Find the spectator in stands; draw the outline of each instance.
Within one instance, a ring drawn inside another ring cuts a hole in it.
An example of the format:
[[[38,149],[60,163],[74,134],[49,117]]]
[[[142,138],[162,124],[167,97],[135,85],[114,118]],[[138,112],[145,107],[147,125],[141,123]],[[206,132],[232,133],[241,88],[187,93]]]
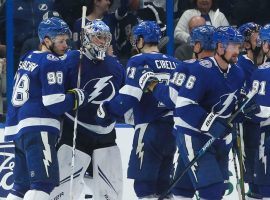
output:
[[[270,18],[270,14],[269,10],[270,6],[270,1],[268,0],[230,0],[233,1],[232,12],[232,23],[235,25],[239,26],[245,23],[252,21],[258,24],[263,25],[267,23],[269,23]]]
[[[207,25],[211,25],[215,27],[224,26],[230,25],[229,24],[226,18],[223,13],[219,11],[220,10],[216,8],[215,0],[193,0],[193,9],[190,9],[186,10],[180,18],[176,26],[174,33],[174,37],[176,42],[180,43],[187,42],[189,37],[190,37],[188,29],[188,23],[193,16],[200,16],[204,18],[206,22]]]
[[[187,60],[193,58],[193,47],[189,44],[189,40],[187,43],[184,43],[180,45],[180,46],[176,48],[175,53],[175,57],[179,59],[180,60]],[[195,16],[191,18],[188,24],[189,32],[190,34],[192,30],[192,29],[199,26],[207,24],[204,18],[200,16]]]
[[[53,6],[54,0],[13,0],[13,5],[14,7],[13,11],[14,31],[14,67],[16,70],[20,54],[21,48],[23,44],[26,39],[36,37],[37,35],[37,28],[39,24],[42,19],[42,17],[47,11],[51,10]],[[6,25],[5,27],[6,21],[6,0],[0,8],[0,43],[6,45]]]
[[[28,51],[35,50],[39,50],[40,42],[39,37],[33,37],[28,39],[24,42],[22,47],[21,50],[20,54],[21,56],[28,52]],[[62,19],[62,18],[58,12],[54,11],[47,11],[43,16],[43,20],[53,17],[57,17]],[[75,49],[75,45],[73,41],[69,39],[67,41],[68,49]]]
[[[109,9],[113,2],[113,0],[88,0],[87,3],[87,10],[86,23],[90,22],[96,19],[102,19],[102,21],[106,23],[109,27],[112,35],[112,43],[111,41],[112,46],[110,48],[107,52],[108,54],[113,55],[111,54],[119,55],[119,53],[116,46],[116,42],[115,33],[117,22],[122,19],[126,14],[128,10],[129,2],[129,0],[121,0],[121,6],[114,12],[116,13],[108,13]],[[78,49],[80,46],[80,42],[79,38],[81,30],[81,18],[79,18],[75,23],[73,29],[73,39],[76,43]]]

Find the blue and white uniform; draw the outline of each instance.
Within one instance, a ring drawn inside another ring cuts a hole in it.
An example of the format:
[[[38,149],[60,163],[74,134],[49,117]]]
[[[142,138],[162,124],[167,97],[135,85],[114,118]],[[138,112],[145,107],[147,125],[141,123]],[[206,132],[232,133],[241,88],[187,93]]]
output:
[[[261,195],[264,197],[270,197],[270,191],[269,193],[270,183],[270,175],[269,168],[270,156],[269,152],[270,146],[270,123],[269,119],[270,115],[270,105],[269,101],[270,93],[270,80],[269,76],[270,72],[270,63],[267,62],[257,67],[258,69],[254,71],[253,76],[252,74],[251,80],[253,84],[253,88],[257,93],[255,96],[255,100],[258,105],[260,105],[261,112],[257,114],[253,120],[256,122],[260,122],[260,132],[258,144],[257,149],[255,156],[254,171],[253,179],[255,184],[258,185],[259,193]]]
[[[141,197],[155,194],[159,194],[167,188],[170,181],[170,175],[173,170],[173,158],[176,148],[174,135],[172,135],[173,121],[172,110],[168,109],[163,103],[155,99],[155,97],[149,92],[143,93],[142,90],[132,85],[126,84],[119,92],[120,94],[107,104],[108,112],[115,116],[121,116],[131,108],[133,109],[135,129],[135,135],[133,141],[133,147],[130,158],[128,170],[128,178],[135,179],[134,188],[138,197]],[[139,54],[129,59],[127,66],[127,76],[131,77],[134,70],[140,66],[144,66],[153,70],[160,82],[165,82],[168,86],[171,75],[178,65],[179,61],[172,57],[156,52]]]
[[[14,192],[19,191],[18,196],[23,195],[26,191],[30,189],[30,183],[32,189],[44,191],[50,193],[54,186],[59,185],[59,173],[56,149],[55,145],[60,132],[60,123],[61,115],[70,110],[74,107],[74,94],[66,94],[65,82],[67,79],[68,68],[64,66],[67,61],[65,56],[61,59],[51,53],[47,52],[34,51],[25,55],[20,61],[18,70],[15,77],[13,85],[13,93],[10,105],[9,105],[5,127],[5,141],[14,141],[15,145],[15,161],[19,167],[14,167]]]
[[[177,143],[180,150],[181,157],[185,165],[189,163],[203,146],[210,138],[209,133],[201,131],[202,124],[210,112],[218,113],[220,118],[228,118],[234,110],[237,100],[240,94],[240,90],[244,82],[244,73],[237,65],[229,64],[227,71],[222,71],[214,57],[210,57],[196,61],[188,66],[188,76],[185,82],[179,91],[176,104],[175,117],[175,125],[177,129]],[[199,191],[201,197],[207,196],[208,199],[212,196],[205,193],[210,191],[204,189],[211,185],[216,185],[216,190],[226,191],[224,181],[228,179],[228,155],[231,145],[232,138],[230,134],[226,140],[218,139],[206,153],[193,165],[189,171],[189,176],[191,180],[185,179],[180,180],[174,190],[174,194],[189,197],[193,197],[195,190]],[[212,195],[214,200],[216,194]],[[181,173],[181,168],[179,172]]]

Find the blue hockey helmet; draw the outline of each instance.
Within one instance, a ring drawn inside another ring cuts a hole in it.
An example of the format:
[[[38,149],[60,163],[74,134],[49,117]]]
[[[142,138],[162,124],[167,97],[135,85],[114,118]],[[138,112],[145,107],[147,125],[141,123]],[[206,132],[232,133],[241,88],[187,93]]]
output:
[[[242,25],[238,28],[238,30],[243,36],[245,41],[249,41],[250,40],[250,36],[255,32],[259,32],[259,31],[261,28],[261,26],[253,22],[250,22],[246,23]]]
[[[149,43],[153,42],[154,43],[158,43],[161,37],[161,30],[158,24],[154,21],[141,21],[140,23],[133,28],[133,40],[136,41],[137,41],[139,37],[143,37],[145,43]]]
[[[218,43],[222,43],[225,47],[229,44],[227,43],[237,43],[242,44],[244,40],[244,39],[240,32],[236,29],[230,26],[221,26],[217,28],[213,36],[213,43],[216,48]]]
[[[59,35],[68,35],[70,38],[71,32],[66,22],[59,18],[55,17],[51,17],[40,22],[38,29],[38,35],[41,43],[43,41],[45,37],[48,37],[52,39]]]
[[[259,38],[262,42],[267,41],[269,44],[270,42],[270,24],[267,24],[261,28],[259,32]]]
[[[98,19],[96,19],[86,24],[85,28],[84,29],[84,33],[82,37],[82,45],[84,50],[84,54],[89,58],[92,59],[96,59],[103,60],[105,56],[105,54],[110,44],[112,37],[111,32],[110,34],[110,29],[102,20]]]
[[[208,25],[204,25],[196,27],[191,31],[190,36],[191,36],[190,41],[190,43],[193,47],[198,41],[201,45],[203,50],[212,50],[214,49],[213,40],[213,36],[216,28],[214,26]]]

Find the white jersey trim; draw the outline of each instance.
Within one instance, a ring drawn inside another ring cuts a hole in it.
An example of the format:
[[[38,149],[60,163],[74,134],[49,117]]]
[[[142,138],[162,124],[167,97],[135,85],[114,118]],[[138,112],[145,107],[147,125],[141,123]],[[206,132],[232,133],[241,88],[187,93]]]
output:
[[[132,96],[138,99],[139,102],[142,96],[143,92],[140,88],[128,85],[126,85],[122,87],[119,91],[120,94],[124,94],[127,95]]]
[[[27,127],[40,126],[49,126],[58,129],[60,132],[60,123],[58,120],[50,118],[28,118],[21,120],[18,124],[13,126],[9,126],[5,127],[4,134],[5,136],[16,135],[22,129]]]
[[[169,87],[169,95],[171,100],[174,104],[175,105],[176,105],[178,93],[178,91],[172,87]]]
[[[50,95],[42,96],[42,101],[44,105],[44,106],[48,106],[58,103],[63,102],[65,99],[65,94],[52,94]]]
[[[98,125],[95,125],[84,123],[78,120],[78,124],[87,129],[88,130],[89,130],[98,134],[107,134],[109,133],[114,129],[116,122],[114,122],[108,126],[107,127],[103,127]],[[73,121],[74,121],[74,117],[68,113],[65,113],[66,116]]]
[[[175,124],[174,125],[175,127],[178,126],[185,128],[190,129],[197,132],[202,132],[200,130],[196,128],[191,126],[179,117],[174,117],[174,120]]]
[[[196,102],[190,99],[184,97],[178,96],[176,102],[176,108],[178,108],[186,106],[192,104],[198,104]]]

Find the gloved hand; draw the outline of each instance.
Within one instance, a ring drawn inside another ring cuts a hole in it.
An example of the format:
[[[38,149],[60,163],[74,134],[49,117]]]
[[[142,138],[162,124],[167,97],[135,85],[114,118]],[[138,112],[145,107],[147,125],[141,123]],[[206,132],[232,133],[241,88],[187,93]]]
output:
[[[221,139],[225,137],[232,132],[232,127],[228,124],[226,119],[224,119],[217,117],[214,121],[212,125],[210,127],[208,131],[208,132],[212,137]]]
[[[126,84],[134,86],[142,89],[143,92],[147,91],[147,88],[152,82],[157,81],[158,83],[158,79],[155,76],[154,71],[153,73],[152,69],[143,67],[144,66],[140,66],[137,68],[132,68],[136,70],[134,70],[129,74],[128,75],[126,80]]]
[[[247,120],[252,120],[254,118],[256,114],[260,113],[261,110],[259,105],[256,103],[254,99],[251,99],[248,103],[243,110],[243,113],[242,111],[234,121],[233,119],[233,122],[240,123]],[[242,107],[241,106],[244,101],[244,100],[239,103],[238,107]]]
[[[68,89],[68,93],[70,93],[74,95],[75,103],[74,101],[74,106],[73,110],[77,110],[80,106],[80,108],[85,106],[88,102],[88,94],[85,90],[76,88],[73,89],[69,90]]]
[[[109,102],[103,102],[103,104],[102,102],[97,110],[96,119],[97,124],[103,126],[108,126],[112,124],[112,123],[116,121],[116,120],[108,111],[106,107],[108,103]]]

